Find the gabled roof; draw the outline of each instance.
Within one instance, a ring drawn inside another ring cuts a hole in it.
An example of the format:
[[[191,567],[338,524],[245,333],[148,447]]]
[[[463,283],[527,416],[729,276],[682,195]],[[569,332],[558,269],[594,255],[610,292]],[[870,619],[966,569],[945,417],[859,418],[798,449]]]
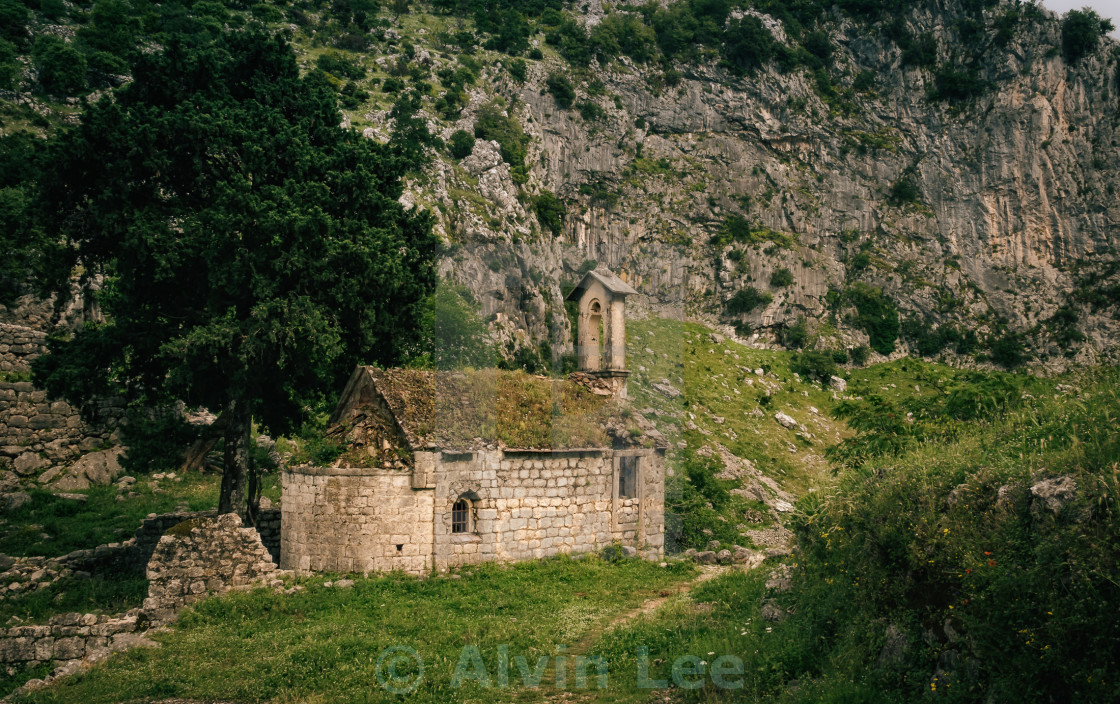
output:
[[[610,394],[578,376],[555,380],[518,371],[491,369],[455,371],[438,371],[414,369],[388,369],[360,366],[354,371],[330,420],[329,435],[347,446],[341,461],[379,466],[387,462],[394,463],[418,450],[468,451],[490,447],[531,450],[603,448],[617,444],[618,425],[624,432],[627,427],[617,404],[610,400]]]
[[[600,268],[588,272],[580,282],[568,295],[566,300],[579,300],[583,291],[590,286],[592,281],[598,281],[612,294],[621,296],[637,294],[638,292],[609,270],[604,268]]]

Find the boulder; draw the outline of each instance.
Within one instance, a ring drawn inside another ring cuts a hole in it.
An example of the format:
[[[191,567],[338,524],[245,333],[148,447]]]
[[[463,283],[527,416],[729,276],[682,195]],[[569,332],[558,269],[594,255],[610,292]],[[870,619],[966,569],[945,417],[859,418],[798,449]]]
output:
[[[15,459],[13,465],[14,471],[21,476],[27,477],[36,473],[36,471],[46,465],[47,461],[41,457],[37,453],[29,452],[24,452]]]
[[[681,391],[669,384],[667,380],[662,380],[661,382],[653,383],[652,386],[656,391],[669,398],[676,398],[681,396]]]
[[[636,548],[631,546],[621,546],[621,552],[623,557],[628,558],[635,558],[638,556],[638,552]]]
[[[717,554],[713,551],[706,551],[698,552],[695,556],[695,561],[699,564],[716,564],[717,560]]]
[[[1032,505],[1032,510],[1048,510],[1056,515],[1060,512],[1061,508],[1074,499],[1077,487],[1073,478],[1069,476],[1065,476],[1042,481],[1030,487],[1031,494],[1034,498]]]
[[[732,551],[725,549],[718,551],[716,556],[717,562],[724,565],[732,563]]]
[[[829,378],[829,384],[832,389],[838,392],[842,392],[846,391],[847,383],[844,379],[834,375]]]
[[[87,454],[74,463],[52,486],[57,489],[68,491],[88,488],[92,485],[109,485],[118,476],[122,474],[123,470],[119,463],[119,459],[125,448],[118,447],[111,449]]]
[[[775,413],[774,417],[777,422],[785,428],[790,429],[798,427],[797,421],[785,413],[780,411]]]
[[[9,512],[14,511],[23,506],[30,503],[31,499],[30,495],[24,492],[16,492],[8,494],[0,495],[0,505],[3,505],[5,512]]]
[[[910,645],[908,636],[901,628],[894,624],[890,624],[886,631],[884,643],[877,658],[877,665],[881,667],[888,667],[901,665]]]
[[[774,601],[768,599],[763,602],[761,609],[761,615],[763,619],[772,622],[780,622],[786,618],[787,613],[778,606]]]

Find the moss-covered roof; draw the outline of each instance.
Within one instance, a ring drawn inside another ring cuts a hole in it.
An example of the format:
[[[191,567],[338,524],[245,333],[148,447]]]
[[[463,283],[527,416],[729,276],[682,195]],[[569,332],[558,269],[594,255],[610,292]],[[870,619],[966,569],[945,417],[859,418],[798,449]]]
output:
[[[416,450],[466,451],[488,447],[535,450],[611,447],[631,435],[626,426],[632,414],[627,407],[612,399],[607,390],[585,376],[556,379],[531,375],[524,372],[492,369],[447,372],[415,369],[380,370],[369,366],[356,369],[331,420],[331,435],[349,445],[342,459],[347,462],[397,463]],[[635,444],[640,433],[632,436]]]

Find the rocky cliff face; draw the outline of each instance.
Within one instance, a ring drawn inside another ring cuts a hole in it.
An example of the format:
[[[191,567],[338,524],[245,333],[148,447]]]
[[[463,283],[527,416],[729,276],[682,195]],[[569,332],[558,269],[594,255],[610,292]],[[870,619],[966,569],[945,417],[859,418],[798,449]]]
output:
[[[991,87],[970,102],[944,103],[926,97],[933,80],[931,70],[905,66],[897,43],[836,12],[825,26],[836,48],[831,67],[833,95],[806,70],[782,71],[773,65],[741,78],[712,62],[678,66],[680,83],[664,86],[660,69],[633,65],[625,58],[589,72],[604,84],[595,96],[577,84],[577,101],[598,105],[601,110],[562,109],[545,89],[546,76],[569,70],[558,56],[530,63],[526,82],[518,83],[495,63],[458,123],[441,125],[444,138],[457,128],[470,129],[479,108],[497,95],[530,136],[528,184],[516,186],[494,143],[480,140],[469,158],[437,162],[409,196],[434,209],[451,247],[443,263],[444,273],[470,287],[504,339],[569,341],[560,290],[589,259],[607,265],[645,295],[647,304],[715,316],[766,336],[803,316],[831,331],[834,322],[845,345],[867,340],[864,332],[849,324],[841,292],[856,279],[882,288],[906,317],[925,318],[926,328],[956,322],[984,334],[1025,330],[1042,358],[1059,353],[1053,317],[1067,303],[1088,339],[1075,345],[1084,361],[1115,349],[1120,329],[1108,308],[1094,310],[1074,294],[1086,275],[1116,256],[1118,136],[1117,60],[1111,40],[1073,66],[1062,57],[1059,18],[1044,11],[1019,23],[1003,49],[988,40],[979,75]],[[936,37],[939,62],[960,61],[962,7],[950,0],[937,11],[914,10],[904,17],[911,32]],[[562,234],[555,237],[536,222],[531,197],[543,187],[567,202]],[[771,301],[735,317],[724,315],[722,304],[747,285],[772,295]],[[710,241],[730,223],[749,224],[753,235],[724,245]],[[772,273],[784,268],[792,273],[792,285],[771,286]],[[785,37],[779,23],[764,17],[778,39]]]

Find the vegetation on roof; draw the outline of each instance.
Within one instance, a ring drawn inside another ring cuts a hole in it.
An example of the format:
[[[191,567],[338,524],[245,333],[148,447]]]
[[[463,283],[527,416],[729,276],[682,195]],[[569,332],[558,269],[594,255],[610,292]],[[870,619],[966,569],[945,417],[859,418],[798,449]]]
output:
[[[415,369],[373,370],[374,377],[413,448],[467,449],[496,444],[511,448],[534,449],[600,447],[611,445],[605,425],[614,418],[627,416],[626,410],[573,381],[534,376],[524,372],[492,369],[445,372]]]

